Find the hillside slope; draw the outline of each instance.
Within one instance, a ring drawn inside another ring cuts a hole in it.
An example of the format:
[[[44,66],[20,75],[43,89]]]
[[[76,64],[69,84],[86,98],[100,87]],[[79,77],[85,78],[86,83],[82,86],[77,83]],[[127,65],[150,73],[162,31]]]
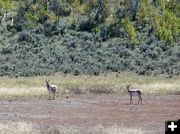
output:
[[[101,73],[129,71],[135,72],[141,75],[157,75],[161,74],[176,75],[180,75],[180,31],[179,4],[175,1],[165,2],[162,0],[150,3],[145,0],[130,0],[126,1],[122,0],[94,0],[90,1],[78,0],[56,0],[43,2],[42,0],[37,1],[21,1],[21,3],[17,2],[7,4],[12,5],[12,8],[6,8],[7,6],[0,6],[2,10],[6,9],[6,12],[1,13],[0,33],[0,76],[6,75],[15,76],[28,76],[53,74],[57,72],[70,73],[75,75],[84,74],[89,74],[98,75]],[[7,11],[10,14],[4,17]]]

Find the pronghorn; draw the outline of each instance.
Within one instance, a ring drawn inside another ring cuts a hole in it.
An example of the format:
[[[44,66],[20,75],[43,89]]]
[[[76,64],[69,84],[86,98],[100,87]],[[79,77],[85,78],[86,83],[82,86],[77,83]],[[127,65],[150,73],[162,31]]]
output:
[[[139,100],[138,101],[138,105],[139,103],[142,104],[142,99],[141,94],[142,96],[142,91],[139,89],[130,89],[132,90],[129,89],[130,85],[131,84],[127,85],[126,85],[128,93],[130,97],[130,104],[133,104],[132,96],[138,96]]]
[[[55,85],[51,85],[49,84],[49,80],[46,80],[46,85],[49,92],[49,100],[51,95],[53,92],[53,99],[55,99],[55,95],[57,88],[57,86]]]

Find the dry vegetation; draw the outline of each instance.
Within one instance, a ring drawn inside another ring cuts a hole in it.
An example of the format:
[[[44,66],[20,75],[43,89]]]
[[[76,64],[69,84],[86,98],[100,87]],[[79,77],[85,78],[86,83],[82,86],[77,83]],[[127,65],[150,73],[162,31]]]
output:
[[[0,123],[0,133],[3,134],[39,134],[39,132],[34,130],[33,129],[32,124],[28,124],[23,122],[20,122],[16,123],[12,122],[10,123],[3,123],[5,124]]]
[[[122,125],[121,127],[116,126],[108,127],[106,128],[100,125],[97,126],[93,128],[85,128],[69,127],[65,127],[54,129],[56,128],[48,128],[47,130],[41,131],[36,129],[35,130],[33,125],[29,123],[19,122],[15,123],[8,123],[0,124],[0,133],[3,134],[38,134],[46,133],[51,134],[85,134],[83,133],[90,134],[132,134],[136,133],[139,134],[143,134],[143,132],[139,127],[138,129],[132,128],[126,128],[126,127]]]
[[[47,90],[45,84],[45,79],[50,79],[52,83],[58,85],[58,95],[72,94],[87,93],[109,93],[118,94],[118,95],[126,93],[125,86],[127,83],[131,83],[133,88],[140,88],[142,89],[144,94],[179,94],[180,92],[180,85],[179,76],[171,78],[167,78],[164,76],[153,77],[151,76],[140,76],[133,73],[123,73],[119,74],[112,74],[96,76],[82,75],[81,76],[63,75],[57,74],[53,76],[28,77],[24,78],[24,77],[15,78],[3,77],[0,78],[1,83],[0,84],[0,98],[18,97],[43,96],[47,94]]]

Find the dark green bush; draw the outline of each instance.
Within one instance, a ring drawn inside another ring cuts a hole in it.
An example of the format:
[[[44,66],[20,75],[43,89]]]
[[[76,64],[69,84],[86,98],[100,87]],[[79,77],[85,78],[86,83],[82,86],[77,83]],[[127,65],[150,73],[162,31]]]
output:
[[[117,10],[116,15],[119,20],[123,19],[125,17],[126,13],[126,12],[125,8],[121,8]]]
[[[80,69],[76,68],[75,68],[73,72],[73,75],[77,76],[80,75],[81,71]]]
[[[31,42],[32,38],[31,33],[27,31],[24,31],[20,33],[19,36],[18,41],[22,42],[21,41]]]
[[[95,28],[97,25],[96,21],[92,18],[89,18],[89,19],[81,21],[78,27],[78,30],[81,31],[86,31],[91,32],[93,28]]]
[[[1,54],[5,55],[6,54],[12,54],[13,50],[13,49],[12,45],[8,44],[8,45],[3,47],[1,53]]]
[[[50,3],[50,10],[52,10],[56,15],[57,16],[69,16],[71,12],[71,10],[69,6],[70,5],[64,4],[63,5],[61,1],[61,4],[59,0],[51,0]]]

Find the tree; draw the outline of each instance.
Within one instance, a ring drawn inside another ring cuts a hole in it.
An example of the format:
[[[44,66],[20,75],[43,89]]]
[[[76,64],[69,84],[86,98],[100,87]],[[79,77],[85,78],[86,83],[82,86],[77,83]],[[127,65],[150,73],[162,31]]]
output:
[[[8,13],[13,9],[14,5],[14,1],[12,0],[0,0],[0,17],[1,17],[4,19],[5,18],[7,13]],[[2,17],[2,16],[3,16],[4,17]]]
[[[5,12],[12,10],[14,5],[14,1],[12,0],[0,0],[0,15],[1,15]]]
[[[95,13],[95,19],[98,23],[102,23],[105,22],[105,21],[109,15],[109,0],[91,0],[89,1],[90,11],[89,10],[90,14],[93,12]]]
[[[40,0],[36,0],[30,1],[20,0],[19,2],[18,0],[19,9],[18,7],[17,15],[15,19],[15,25],[16,29],[20,27],[21,27],[20,29],[24,28],[27,29],[34,29],[37,25],[39,23],[43,24],[47,21],[54,22],[57,20],[57,16],[55,14],[52,10],[49,10],[48,1]]]
[[[139,10],[136,17],[138,20],[139,24],[141,24],[144,28],[146,24],[147,24],[152,26],[156,36],[160,38],[158,39],[164,40],[168,43],[171,44],[174,38],[175,39],[177,37],[180,32],[180,20],[176,15],[176,9],[172,8],[172,5],[176,4],[174,2],[174,1],[167,2],[167,0],[157,0],[155,4],[153,3],[149,4],[146,0],[142,0],[139,5]]]
[[[129,40],[130,38],[131,44],[135,44],[136,40],[136,32],[134,27],[132,23],[129,19],[130,18],[125,17],[127,18],[122,19],[122,23],[126,32],[127,32],[128,36]]]

